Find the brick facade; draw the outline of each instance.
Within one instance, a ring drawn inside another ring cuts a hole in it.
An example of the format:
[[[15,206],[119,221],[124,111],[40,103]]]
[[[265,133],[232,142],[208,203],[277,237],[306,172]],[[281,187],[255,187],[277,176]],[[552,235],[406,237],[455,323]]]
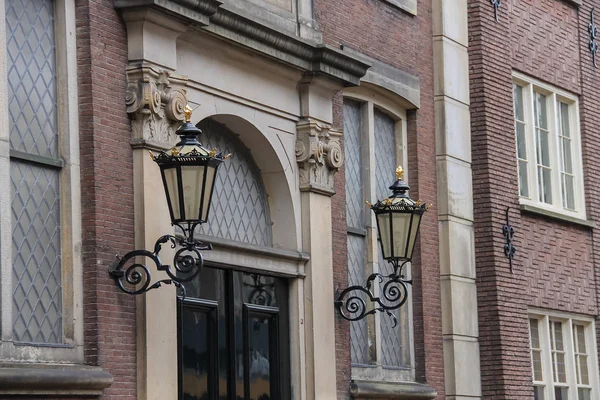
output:
[[[411,197],[434,203],[437,195],[436,181],[433,88],[433,65],[431,1],[418,2],[418,16],[412,16],[384,1],[367,1],[321,0],[315,2],[316,18],[326,43],[335,47],[346,46],[399,69],[420,77],[421,106],[418,111],[408,113],[408,149],[409,181],[411,185]],[[426,382],[437,390],[439,399],[444,398],[444,381],[441,326],[441,306],[440,302],[438,230],[437,212],[433,206],[424,219],[421,227],[420,240],[413,259],[413,299],[416,378],[418,382]],[[336,194],[332,200],[334,227],[334,285],[336,289],[347,287],[347,244],[346,235],[344,173],[343,168],[336,176]],[[350,357],[350,335],[348,322],[338,317],[336,323],[336,342],[338,378],[338,399],[349,399],[348,389],[351,374]],[[343,114],[341,95],[337,94],[334,103],[334,123],[338,128],[342,128]]]
[[[79,117],[80,131],[83,237],[85,362],[89,364],[99,366],[113,375],[114,383],[104,391],[104,399],[136,399],[136,298],[120,293],[108,275],[108,268],[115,259],[115,254],[124,254],[132,249],[134,244],[132,150],[130,145],[131,127],[124,105],[126,82],[125,69],[127,65],[127,44],[125,27],[111,0],[90,1],[76,0],[76,9],[78,64]]]
[[[543,0],[539,1],[509,1],[499,9],[499,22],[494,21],[493,8],[486,1],[469,1],[469,44],[471,95],[471,112],[477,277],[483,399],[533,399],[527,310],[532,307],[570,312],[590,316],[598,315],[598,288],[594,260],[598,249],[593,246],[593,229],[519,210],[511,72],[518,71],[579,96],[583,165],[588,219],[597,220],[598,211],[595,172],[599,162],[593,158],[598,129],[597,107],[590,101],[597,72],[593,68],[587,47],[587,28],[589,20],[589,5],[585,2],[579,9],[569,2]],[[502,233],[506,207],[510,207],[510,222],[516,231],[514,242],[518,249],[514,261],[514,274],[510,273],[508,262],[503,252],[504,240]]]

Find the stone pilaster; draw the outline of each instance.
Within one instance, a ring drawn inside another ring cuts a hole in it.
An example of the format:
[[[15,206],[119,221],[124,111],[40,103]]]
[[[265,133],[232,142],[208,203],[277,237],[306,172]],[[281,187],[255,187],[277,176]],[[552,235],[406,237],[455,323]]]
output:
[[[435,78],[434,83],[436,136],[436,156],[438,187],[437,205],[439,226],[443,348],[446,399],[481,399],[481,380],[478,336],[477,297],[475,274],[474,220],[471,157],[471,140],[469,106],[469,75],[467,21],[467,2],[463,0],[433,0],[433,41]]]

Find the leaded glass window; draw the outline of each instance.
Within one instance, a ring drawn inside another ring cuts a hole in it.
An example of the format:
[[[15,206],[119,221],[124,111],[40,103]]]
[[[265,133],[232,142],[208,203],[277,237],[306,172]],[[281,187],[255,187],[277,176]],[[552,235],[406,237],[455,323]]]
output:
[[[10,174],[12,194],[13,336],[15,341],[37,343],[62,343],[61,229],[59,176],[62,163],[58,149],[57,95],[54,26],[54,3],[50,0],[5,0],[6,18],[8,111],[10,131]]]
[[[374,272],[379,272],[385,275],[391,273],[389,264],[384,261],[380,253],[375,222],[372,214],[364,202],[388,197],[390,193],[389,186],[393,182],[395,169],[402,161],[402,120],[379,107],[375,103],[344,99],[344,138],[348,265],[348,277],[350,285],[364,285],[367,276]],[[386,314],[378,313],[350,324],[351,342],[351,356],[353,365],[362,371],[368,371],[400,380],[411,379],[410,316],[410,303],[406,303],[401,309],[394,311],[398,322],[395,328],[393,319]],[[367,370],[359,367],[367,365],[371,366]],[[363,295],[363,299],[369,305],[368,299]],[[380,372],[374,372],[373,365]]]
[[[207,235],[260,246],[272,246],[271,227],[267,196],[259,171],[249,151],[229,128],[213,120],[207,118],[197,126],[203,131],[200,140],[206,148],[217,148],[225,154],[231,154],[230,158],[220,166],[216,179],[208,222],[200,227],[200,233]]]

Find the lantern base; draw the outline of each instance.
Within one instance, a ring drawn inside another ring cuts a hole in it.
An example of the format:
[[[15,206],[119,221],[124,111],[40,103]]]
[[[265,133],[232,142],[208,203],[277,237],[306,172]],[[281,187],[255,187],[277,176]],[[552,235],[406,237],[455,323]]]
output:
[[[117,260],[112,264],[109,270],[109,276],[114,279],[116,284],[123,292],[133,295],[141,294],[160,287],[164,284],[174,284],[178,289],[180,298],[184,299],[186,294],[184,283],[192,280],[201,272],[204,262],[201,251],[212,250],[212,245],[194,239],[191,235],[183,238],[172,235],[163,235],[156,242],[153,251],[143,250],[134,250],[121,257],[117,256]],[[178,248],[173,258],[173,265],[163,264],[159,256],[162,246],[162,245],[169,242],[172,249]],[[144,263],[138,262],[140,258],[148,258],[154,264],[157,271],[164,271],[170,278],[159,280],[153,283],[150,270]]]
[[[373,273],[367,278],[365,286],[355,285],[347,288],[340,292],[334,304],[344,319],[351,321],[355,321],[360,320],[371,314],[378,312],[384,312],[394,320],[393,328],[397,325],[397,317],[390,311],[398,309],[404,305],[408,298],[408,284],[412,285],[412,280],[404,280],[403,268],[409,261],[390,260],[389,263],[393,266],[394,270],[392,274],[386,275],[379,273]],[[373,292],[372,285],[377,278],[383,296],[376,296]],[[373,304],[367,304],[367,299]]]

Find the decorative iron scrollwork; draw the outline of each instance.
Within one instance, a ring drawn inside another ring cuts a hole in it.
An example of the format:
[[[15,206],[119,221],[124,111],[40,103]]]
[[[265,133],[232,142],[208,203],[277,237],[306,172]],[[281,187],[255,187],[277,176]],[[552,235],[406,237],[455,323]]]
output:
[[[494,8],[494,17],[497,23],[498,22],[499,22],[498,14],[498,10],[501,4],[501,0],[490,0],[490,2]]]
[[[594,12],[595,8],[592,8],[590,15],[590,22],[588,26],[589,38],[589,42],[588,47],[592,55],[593,63],[594,67],[597,67],[596,54],[598,51],[598,44],[596,40],[598,35],[598,29],[595,23],[594,16]]]
[[[513,269],[512,260],[516,251],[516,247],[512,243],[513,237],[515,232],[514,228],[510,225],[509,220],[509,212],[510,208],[507,206],[506,213],[506,224],[503,226],[502,231],[506,239],[506,243],[504,246],[504,252],[506,256],[509,260],[509,264],[511,273],[513,273]]]
[[[211,250],[212,246],[191,238],[192,237],[182,238],[171,235],[163,235],[156,242],[153,251],[143,250],[136,250],[129,252],[119,259],[117,255],[117,261],[110,267],[109,274],[115,281],[117,285],[123,292],[134,295],[141,294],[153,289],[159,288],[163,284],[173,284],[178,288],[180,297],[184,300],[186,293],[185,288],[181,283],[190,281],[201,272],[204,262],[201,250]],[[152,283],[151,273],[147,265],[138,261],[141,257],[150,259],[158,271],[163,271],[170,277]],[[163,264],[159,256],[162,246],[169,242],[172,249],[179,247],[173,258],[173,265]]]
[[[394,320],[393,328],[397,325],[397,318],[391,311],[399,308],[404,305],[408,298],[408,284],[412,285],[412,280],[406,280],[403,274],[403,268],[409,261],[399,262],[393,259],[390,263],[394,268],[393,273],[386,275],[378,273],[373,273],[367,278],[365,286],[355,285],[347,288],[340,292],[335,304],[343,318],[352,321],[356,321],[377,312],[384,312]],[[376,296],[373,292],[372,286],[375,281],[379,282],[381,290],[381,296]],[[364,297],[373,303],[373,307],[369,309],[367,304]],[[367,296],[361,296],[362,293]]]

